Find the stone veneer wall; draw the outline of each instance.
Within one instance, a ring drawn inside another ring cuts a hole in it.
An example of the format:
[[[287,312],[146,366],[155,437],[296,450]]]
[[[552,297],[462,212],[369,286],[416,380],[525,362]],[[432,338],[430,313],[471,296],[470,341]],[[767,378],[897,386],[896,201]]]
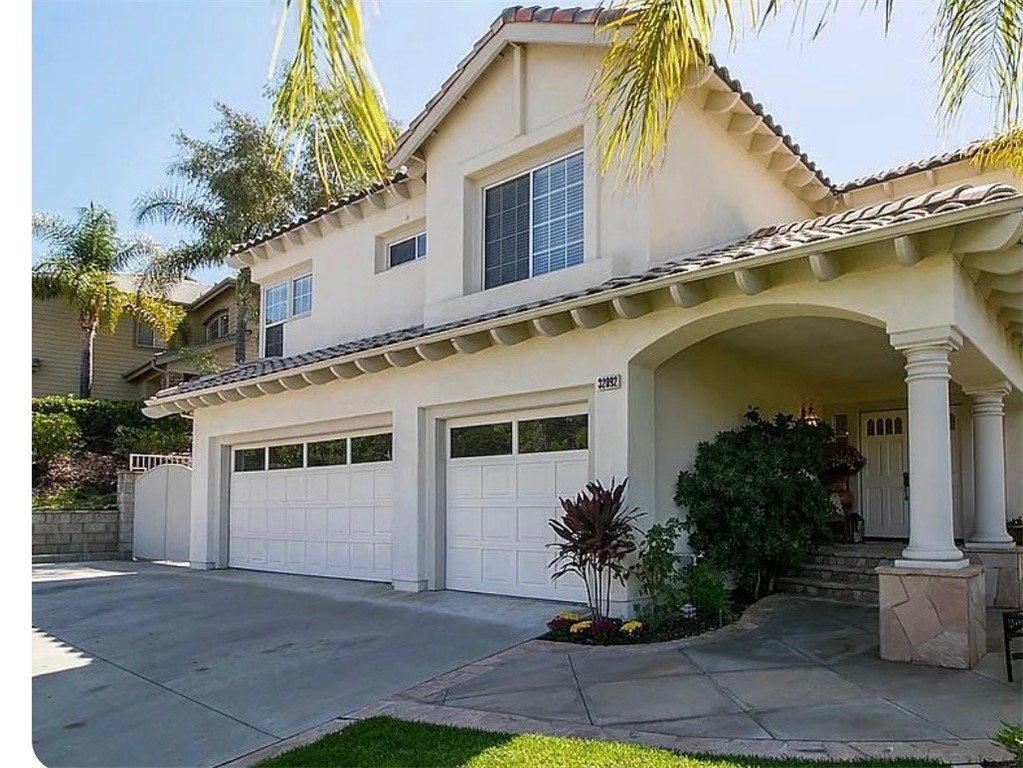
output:
[[[951,668],[972,669],[986,652],[986,613],[983,566],[969,566],[958,570],[922,569],[881,566],[876,569],[879,577],[879,617],[880,651],[882,659]]]
[[[32,511],[32,555],[79,555],[108,554],[112,557],[119,557],[119,510],[68,510],[64,511]]]
[[[133,532],[135,489],[135,483],[138,475],[129,471],[118,471],[117,494],[117,500],[119,516],[119,538],[118,549],[123,559],[131,559],[133,555]]]
[[[985,584],[986,606],[1009,609],[1020,609],[1023,605],[1023,547],[1015,547],[1011,549],[999,548],[985,548],[968,544],[964,553],[973,565],[982,565],[985,570]]]

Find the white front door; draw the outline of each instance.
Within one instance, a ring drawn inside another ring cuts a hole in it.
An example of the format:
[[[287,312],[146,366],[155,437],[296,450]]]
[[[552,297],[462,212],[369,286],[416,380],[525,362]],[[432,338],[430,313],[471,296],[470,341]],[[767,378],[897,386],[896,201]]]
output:
[[[908,423],[907,410],[897,410],[865,413],[861,416],[860,433],[861,450],[867,462],[860,474],[860,506],[864,521],[865,536],[903,538],[909,535],[909,503],[905,484],[908,476]]]
[[[390,432],[349,436],[318,437],[278,444],[235,447],[231,479],[229,513],[229,566],[236,568],[381,581],[391,580],[391,518],[393,499]]]
[[[555,413],[551,415],[518,414],[449,424],[446,481],[446,586],[450,589],[572,601],[585,601],[583,582],[570,574],[552,582],[549,564],[556,552],[548,545],[556,539],[547,521],[561,515],[559,497],[575,497],[589,479],[588,418],[585,413]]]

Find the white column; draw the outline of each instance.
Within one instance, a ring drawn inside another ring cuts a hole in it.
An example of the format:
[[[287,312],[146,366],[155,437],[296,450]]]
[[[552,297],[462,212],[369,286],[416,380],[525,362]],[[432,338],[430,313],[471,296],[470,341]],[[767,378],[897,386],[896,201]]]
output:
[[[391,523],[392,583],[395,590],[416,592],[427,589],[426,506],[425,502],[426,478],[429,470],[425,439],[425,414],[412,404],[396,409],[392,412],[393,424],[392,438],[393,456],[392,464],[394,491]]]
[[[902,567],[955,569],[966,567],[968,562],[954,543],[949,389],[950,373],[949,354],[961,348],[962,338],[956,329],[947,326],[936,328],[891,333],[892,345],[906,356],[909,434],[909,469],[910,541],[895,566]]]
[[[966,394],[970,396],[973,421],[974,480],[975,518],[974,531],[966,545],[1013,548],[1014,542],[1006,528],[1006,467],[1004,433],[1004,397],[1011,392],[1011,386],[1005,381],[990,386],[967,389]]]

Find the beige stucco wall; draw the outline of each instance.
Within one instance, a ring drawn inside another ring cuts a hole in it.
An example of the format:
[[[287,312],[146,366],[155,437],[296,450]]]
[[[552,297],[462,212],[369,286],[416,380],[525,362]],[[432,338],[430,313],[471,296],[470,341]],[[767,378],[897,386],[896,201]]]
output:
[[[42,362],[32,373],[32,396],[77,394],[79,390],[79,370],[81,347],[81,338],[77,319],[64,302],[58,300],[32,301],[32,356]],[[97,332],[94,345],[94,372],[93,397],[109,399],[136,399],[143,394],[136,385],[126,382],[121,375],[150,359],[157,350],[135,346],[135,327],[131,318],[125,318],[119,323],[115,334],[110,334],[101,329]]]

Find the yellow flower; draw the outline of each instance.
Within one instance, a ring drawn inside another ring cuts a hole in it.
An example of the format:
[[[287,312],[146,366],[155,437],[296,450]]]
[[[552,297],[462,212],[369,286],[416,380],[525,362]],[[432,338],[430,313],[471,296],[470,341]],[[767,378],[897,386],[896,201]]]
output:
[[[584,621],[580,621],[574,624],[570,628],[570,633],[579,633],[584,631],[590,628],[592,622],[588,620]]]
[[[577,622],[581,620],[582,618],[580,614],[573,612],[564,612],[557,615],[554,619],[563,620]]]
[[[643,628],[643,623],[637,620],[632,620],[625,623],[621,626],[621,631],[622,631],[628,634],[631,634]]]

